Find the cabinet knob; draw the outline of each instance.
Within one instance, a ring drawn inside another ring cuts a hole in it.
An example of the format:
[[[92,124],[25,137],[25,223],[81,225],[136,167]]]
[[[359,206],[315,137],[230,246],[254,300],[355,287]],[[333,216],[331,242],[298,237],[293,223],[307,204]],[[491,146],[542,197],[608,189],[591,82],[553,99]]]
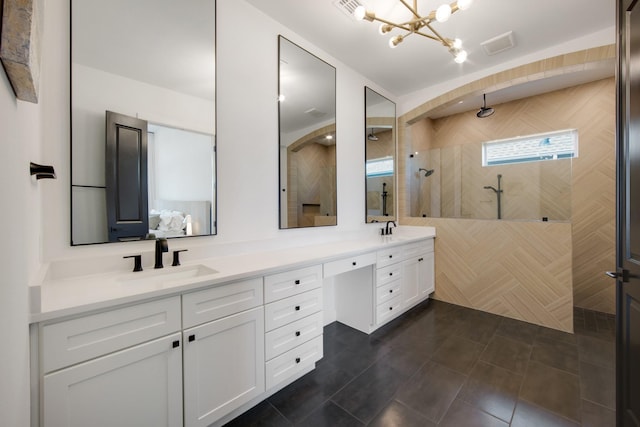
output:
[[[175,348],[179,347],[180,343],[180,341],[179,340],[175,340],[174,342],[173,340],[172,347],[173,348]]]
[[[424,260],[422,257],[417,260],[420,262]]]
[[[389,293],[393,293],[393,290],[389,290]]]
[[[302,334],[301,333],[300,331],[296,331],[295,334],[296,337],[298,337]]]
[[[389,276],[392,276],[394,274],[391,272],[390,271]]]
[[[392,257],[393,259],[393,255],[392,255],[387,256],[391,259]]]
[[[352,263],[353,266],[356,266],[357,263],[354,261]]]
[[[191,335],[188,337],[188,341],[190,342],[193,342],[195,339],[195,335]]]
[[[300,280],[298,278],[296,281],[295,279],[295,284],[298,285],[300,284]]]
[[[300,363],[301,360],[298,356],[295,360],[296,363]]]
[[[393,308],[394,307],[389,307],[390,312]]]
[[[295,306],[295,310],[298,311],[300,310],[300,306]]]

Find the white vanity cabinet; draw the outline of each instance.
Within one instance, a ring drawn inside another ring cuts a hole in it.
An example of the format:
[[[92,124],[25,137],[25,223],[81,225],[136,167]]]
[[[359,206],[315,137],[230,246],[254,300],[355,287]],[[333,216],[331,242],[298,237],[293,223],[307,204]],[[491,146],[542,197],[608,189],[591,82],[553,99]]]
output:
[[[183,318],[185,330],[183,331],[184,409],[185,427],[207,426],[265,392],[264,357],[264,325],[263,286],[262,278],[255,278],[183,295]]]
[[[125,426],[182,426],[182,340],[180,334],[180,297],[173,297],[40,326],[41,347],[42,425],[46,427]]]
[[[402,281],[403,274],[402,261],[403,253],[402,246],[394,246],[377,251],[375,300],[376,302],[375,313],[376,325],[380,326],[388,322],[402,313],[403,292]]]
[[[312,367],[323,356],[322,321],[323,298],[322,283],[322,264],[272,275],[265,276],[265,315],[266,343],[265,352],[267,359],[265,366],[267,390],[271,389]]]
[[[408,244],[404,246],[403,250],[402,273],[402,284],[403,306],[405,310],[410,308],[427,298],[430,293],[434,291],[434,263],[433,240],[429,240]]]

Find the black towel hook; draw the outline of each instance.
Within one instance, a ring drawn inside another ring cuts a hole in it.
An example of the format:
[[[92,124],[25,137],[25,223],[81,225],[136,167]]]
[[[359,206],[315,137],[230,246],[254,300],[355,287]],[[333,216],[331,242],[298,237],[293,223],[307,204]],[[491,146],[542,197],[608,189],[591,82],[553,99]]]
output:
[[[42,179],[56,179],[56,174],[53,166],[47,165],[42,165],[30,162],[30,175],[35,175],[37,180]]]

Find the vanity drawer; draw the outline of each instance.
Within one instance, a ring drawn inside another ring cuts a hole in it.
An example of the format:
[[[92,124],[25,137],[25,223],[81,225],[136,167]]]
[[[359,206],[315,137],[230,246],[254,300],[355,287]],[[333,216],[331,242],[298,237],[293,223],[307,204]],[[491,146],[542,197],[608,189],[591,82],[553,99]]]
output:
[[[328,277],[340,274],[366,266],[376,264],[376,253],[372,252],[371,253],[363,254],[343,259],[325,263],[323,266],[324,270],[324,277]]]
[[[379,305],[392,299],[399,295],[401,291],[401,280],[398,279],[376,288],[376,304]]]
[[[432,252],[434,251],[433,243],[433,239],[426,240],[408,244],[405,245],[403,249],[403,258],[408,259],[413,258],[425,253]]]
[[[381,286],[401,278],[402,270],[402,263],[396,263],[376,270],[376,286]]]
[[[264,293],[265,304],[307,291],[321,286],[322,274],[322,265],[316,265],[310,267],[288,271],[282,273],[265,276],[265,289]]]
[[[263,279],[260,277],[252,279],[236,282],[186,294],[182,296],[183,327],[187,328],[256,307],[263,304]]]
[[[378,268],[387,266],[398,262],[402,260],[402,246],[393,247],[377,251],[377,266]]]
[[[173,297],[99,313],[43,326],[41,330],[43,374],[49,372],[150,340],[179,331],[181,327],[180,310],[180,296]]]
[[[319,335],[323,334],[323,319],[322,312],[318,312],[309,316],[281,327],[269,332],[265,336],[265,359],[269,360]]]
[[[322,289],[320,288],[310,291],[265,305],[265,330],[268,331],[278,328],[292,322],[303,318],[317,312],[322,311],[323,295]]]
[[[308,368],[323,357],[323,336],[321,335],[277,357],[266,362],[265,366],[266,376],[266,388],[267,390]]]
[[[393,298],[383,303],[378,305],[376,311],[376,320],[378,325],[381,325],[389,321],[399,315],[401,310],[402,299],[400,294]]]

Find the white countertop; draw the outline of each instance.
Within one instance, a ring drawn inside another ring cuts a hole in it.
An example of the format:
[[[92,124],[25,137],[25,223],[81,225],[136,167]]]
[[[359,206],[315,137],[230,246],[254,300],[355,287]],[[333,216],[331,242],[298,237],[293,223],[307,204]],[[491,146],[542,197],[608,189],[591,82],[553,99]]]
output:
[[[148,268],[141,272],[110,272],[49,279],[45,278],[31,289],[34,300],[29,322],[33,323],[60,318],[164,296],[174,295],[215,285],[221,285],[233,281],[321,263],[423,239],[435,237],[435,229],[431,227],[398,227],[391,236],[364,236],[358,239],[282,249],[208,258],[183,263],[178,267],[166,266],[161,271]]]

